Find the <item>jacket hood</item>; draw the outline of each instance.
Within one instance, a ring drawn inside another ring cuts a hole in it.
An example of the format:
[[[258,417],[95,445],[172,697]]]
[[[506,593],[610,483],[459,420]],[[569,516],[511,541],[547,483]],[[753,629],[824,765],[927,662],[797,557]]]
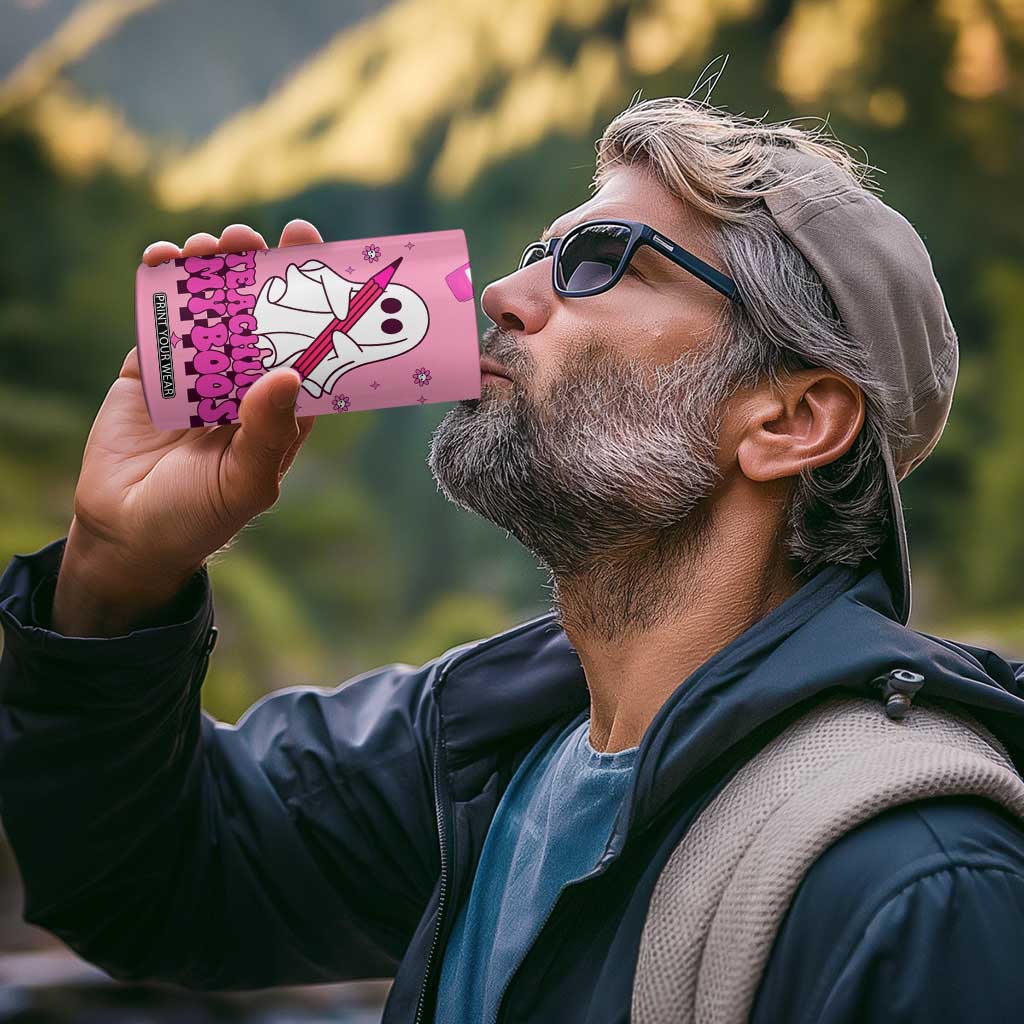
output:
[[[1024,663],[1008,661],[992,651],[915,631],[899,622],[894,596],[877,561],[868,560],[859,567],[829,566],[701,665],[675,688],[644,732],[629,789],[600,862],[616,857],[631,830],[642,828],[683,786],[699,783],[700,773],[759,729],[802,702],[835,690],[880,697],[871,681],[897,667],[920,672],[925,681],[917,696],[941,698],[961,704],[1005,744],[1019,771],[1024,771]],[[460,778],[480,780],[471,766],[477,759],[523,741],[554,720],[564,725],[566,716],[589,714],[589,695],[582,666],[553,611],[486,640],[461,647],[442,667],[434,683],[450,780],[458,796]]]

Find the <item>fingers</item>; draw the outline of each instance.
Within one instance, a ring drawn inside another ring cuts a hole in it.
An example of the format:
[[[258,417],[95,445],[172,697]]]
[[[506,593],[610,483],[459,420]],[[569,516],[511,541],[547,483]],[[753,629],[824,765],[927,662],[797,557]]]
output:
[[[268,246],[261,233],[246,224],[236,223],[223,228],[219,241],[219,252],[237,252],[250,251],[256,249],[267,249]]]
[[[302,433],[294,412],[294,398],[288,407],[282,409],[277,401],[281,393],[289,390],[286,384],[290,384],[296,395],[300,381],[298,373],[289,367],[278,367],[260,377],[245,393],[239,411],[240,428],[232,435],[230,442],[230,466],[226,487],[244,502],[253,501],[260,511],[270,506],[278,498],[282,463]]]
[[[190,236],[183,247],[179,249],[174,243],[162,240],[147,246],[143,253],[143,262],[150,266],[154,266],[167,260],[190,256],[212,255],[218,251],[219,239],[208,232],[199,232]]]
[[[126,355],[119,373],[119,377],[140,379],[140,372],[137,346],[133,345]]]
[[[300,218],[295,218],[287,223],[281,234],[280,246],[323,243],[323,240],[317,228],[308,221]]]
[[[225,227],[219,237],[207,232],[192,233],[180,249],[175,243],[165,240],[155,241],[144,249],[142,260],[146,265],[155,266],[168,260],[189,256],[213,255],[219,252],[241,252],[256,249],[267,249],[268,245],[262,234],[246,224],[235,223]],[[317,228],[310,222],[301,218],[295,218],[286,224],[281,235],[280,246],[322,243],[322,238]]]
[[[197,232],[189,237],[182,248],[182,256],[186,257],[193,256],[207,256],[217,254],[219,247],[219,239],[208,232]]]
[[[182,255],[179,247],[171,242],[162,240],[150,244],[143,252],[142,262],[150,266],[155,266],[168,260],[178,258]]]
[[[312,416],[298,417],[299,433],[298,438],[288,450],[282,460],[279,472],[282,478],[288,471],[313,428],[316,418]]]

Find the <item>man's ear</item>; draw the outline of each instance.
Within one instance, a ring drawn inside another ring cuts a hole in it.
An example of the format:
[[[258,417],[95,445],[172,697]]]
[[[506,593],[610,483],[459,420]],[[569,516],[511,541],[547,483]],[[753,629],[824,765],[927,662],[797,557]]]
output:
[[[847,378],[831,370],[817,368],[785,374],[781,388],[773,388],[767,383],[751,391],[739,408],[737,460],[744,475],[752,480],[765,481],[797,475],[801,469],[811,469],[834,461],[850,448],[864,423],[865,405],[862,390]]]

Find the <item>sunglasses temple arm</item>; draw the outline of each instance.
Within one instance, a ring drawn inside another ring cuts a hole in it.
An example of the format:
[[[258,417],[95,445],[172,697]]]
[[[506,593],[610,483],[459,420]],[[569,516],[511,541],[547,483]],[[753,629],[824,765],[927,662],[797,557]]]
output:
[[[739,300],[738,288],[733,280],[681,246],[673,244],[671,254],[660,245],[652,246],[668,255],[679,265],[693,274],[730,299]]]

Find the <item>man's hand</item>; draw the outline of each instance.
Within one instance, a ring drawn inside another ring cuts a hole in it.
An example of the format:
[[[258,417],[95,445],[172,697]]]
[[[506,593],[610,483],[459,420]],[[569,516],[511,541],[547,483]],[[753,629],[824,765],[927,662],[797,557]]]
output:
[[[97,415],[87,441],[75,495],[74,512],[53,602],[52,628],[68,636],[115,635],[160,613],[211,554],[229,542],[248,522],[278,501],[281,482],[313,427],[314,417],[295,418],[294,403],[301,381],[292,368],[279,367],[261,376],[244,394],[236,423],[190,429],[158,430],[150,421],[140,379],[137,350],[132,346]],[[181,249],[163,240],[146,247],[142,261],[153,266],[172,258],[268,248],[261,235],[245,224],[232,224],[219,237],[203,232],[192,235]],[[320,234],[311,223],[295,219],[283,228],[280,246],[322,242]]]

